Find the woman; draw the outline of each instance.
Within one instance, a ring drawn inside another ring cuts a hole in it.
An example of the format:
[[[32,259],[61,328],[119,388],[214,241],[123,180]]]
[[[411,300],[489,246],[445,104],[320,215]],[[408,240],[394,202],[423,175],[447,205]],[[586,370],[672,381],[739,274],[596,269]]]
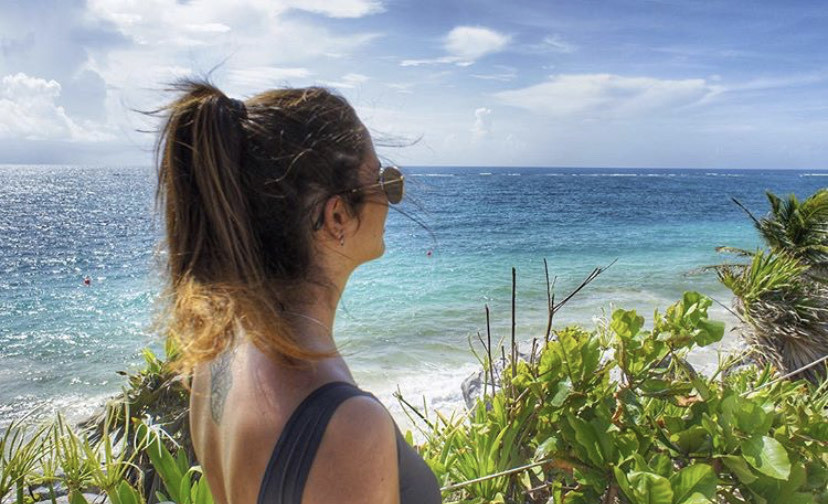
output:
[[[159,141],[158,199],[165,212],[169,286],[164,321],[168,333],[181,352],[176,364],[182,373],[192,376],[190,422],[194,446],[217,503],[327,504],[332,503],[440,503],[437,481],[422,459],[405,443],[387,410],[372,396],[358,389],[337,348],[333,332],[336,307],[350,275],[357,266],[384,254],[383,233],[389,204],[401,201],[404,179],[396,167],[381,168],[369,134],[345,99],[319,88],[271,90],[243,102],[229,98],[207,82],[186,82],[177,87],[180,97],[162,111],[168,116]]]

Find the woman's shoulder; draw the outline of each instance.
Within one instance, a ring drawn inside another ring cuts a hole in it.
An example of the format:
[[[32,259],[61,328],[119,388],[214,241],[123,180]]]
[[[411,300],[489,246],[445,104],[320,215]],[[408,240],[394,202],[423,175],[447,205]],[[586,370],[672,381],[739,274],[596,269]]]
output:
[[[357,395],[347,399],[336,409],[327,427],[309,476],[305,495],[309,502],[370,503],[396,503],[399,498],[399,486],[395,424],[388,411],[375,398],[364,395]]]

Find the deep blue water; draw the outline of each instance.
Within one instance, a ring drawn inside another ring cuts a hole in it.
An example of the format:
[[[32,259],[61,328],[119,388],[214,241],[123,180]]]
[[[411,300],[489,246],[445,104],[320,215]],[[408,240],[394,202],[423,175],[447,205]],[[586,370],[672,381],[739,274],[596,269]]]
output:
[[[595,267],[617,262],[560,313],[559,324],[578,322],[589,324],[612,304],[641,310],[649,317],[654,307],[665,307],[688,289],[699,290],[727,304],[730,298],[712,274],[694,274],[700,267],[724,260],[714,249],[722,244],[752,249],[760,245],[749,219],[731,200],[734,196],[758,216],[767,212],[765,190],[804,197],[827,185],[826,172],[695,170],[409,168],[408,193],[400,211],[388,214],[385,257],[357,270],[344,294],[336,332],[358,380],[386,399],[397,386],[408,396],[426,395],[435,404],[453,403],[459,396],[458,381],[476,365],[466,341],[485,327],[483,306],[491,305],[495,337],[508,334],[512,266],[518,270],[518,329],[525,340],[538,334],[544,325],[546,300],[543,261],[546,257],[561,298]],[[154,255],[161,224],[153,212],[153,171],[147,167],[0,166],[0,422],[14,416],[22,405],[62,406],[79,415],[88,411],[91,403],[118,390],[124,381],[115,371],[129,369],[139,363],[138,349],[158,343],[148,330],[158,283]],[[714,313],[726,319],[724,308]],[[82,285],[88,275],[92,285]]]

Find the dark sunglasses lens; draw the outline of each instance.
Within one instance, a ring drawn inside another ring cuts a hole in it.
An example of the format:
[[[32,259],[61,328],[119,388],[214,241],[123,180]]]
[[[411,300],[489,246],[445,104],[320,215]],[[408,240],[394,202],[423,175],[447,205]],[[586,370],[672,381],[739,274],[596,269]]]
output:
[[[396,204],[402,200],[404,193],[404,179],[403,175],[399,169],[395,167],[386,167],[382,173],[382,185],[389,203]]]

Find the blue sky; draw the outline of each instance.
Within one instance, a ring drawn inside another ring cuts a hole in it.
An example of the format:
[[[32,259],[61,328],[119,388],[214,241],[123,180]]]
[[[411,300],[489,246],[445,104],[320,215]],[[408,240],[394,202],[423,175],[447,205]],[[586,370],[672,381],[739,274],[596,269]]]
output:
[[[0,1],[0,163],[150,164],[152,160],[152,121],[134,111],[151,109],[168,101],[163,84],[188,75],[202,75],[218,65],[211,79],[233,97],[247,97],[271,86],[331,85],[348,98],[377,137],[420,140],[406,148],[380,148],[381,154],[400,164],[425,165],[754,168],[827,169],[828,160],[828,3],[812,1],[569,0],[565,1],[421,0],[28,0]]]

